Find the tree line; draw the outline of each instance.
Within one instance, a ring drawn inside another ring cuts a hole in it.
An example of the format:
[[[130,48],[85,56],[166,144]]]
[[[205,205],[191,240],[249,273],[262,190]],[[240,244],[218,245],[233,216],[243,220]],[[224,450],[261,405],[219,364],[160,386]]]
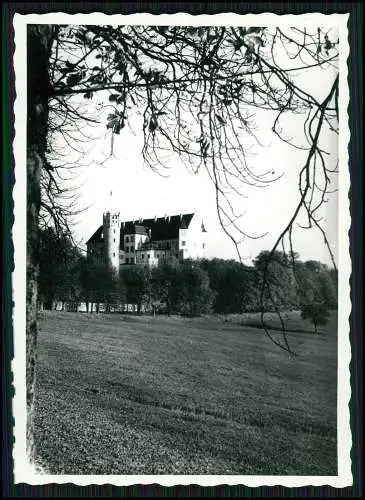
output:
[[[337,308],[337,271],[320,262],[313,260],[302,262],[296,253],[293,260],[283,252],[277,250],[273,256],[267,251],[262,251],[249,267],[235,260],[211,259],[181,261],[171,258],[160,262],[158,266],[152,268],[140,266],[122,268],[118,277],[105,264],[84,256],[71,242],[67,235],[58,235],[51,227],[41,231],[40,245],[39,306],[45,309],[52,309],[54,302],[62,302],[64,309],[77,311],[80,304],[85,302],[87,312],[98,312],[103,308],[107,313],[127,304],[132,305],[136,313],[146,312],[197,316],[209,313],[228,314],[260,311],[291,310],[300,310],[309,317],[315,309],[319,311]],[[264,300],[260,297],[263,279],[266,283]]]

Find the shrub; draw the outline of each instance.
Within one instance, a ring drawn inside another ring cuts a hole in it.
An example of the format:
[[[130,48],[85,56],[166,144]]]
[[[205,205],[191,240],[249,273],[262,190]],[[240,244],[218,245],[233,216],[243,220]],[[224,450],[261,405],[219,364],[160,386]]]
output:
[[[301,307],[301,316],[304,320],[308,319],[314,326],[314,332],[318,334],[317,325],[327,325],[330,313],[328,304],[324,303],[314,303],[306,304]]]

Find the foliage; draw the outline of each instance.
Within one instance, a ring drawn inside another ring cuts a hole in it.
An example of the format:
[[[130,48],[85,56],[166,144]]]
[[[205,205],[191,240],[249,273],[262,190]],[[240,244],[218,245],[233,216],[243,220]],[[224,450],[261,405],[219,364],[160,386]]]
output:
[[[211,288],[215,291],[214,312],[225,314],[247,312],[253,310],[258,310],[258,291],[255,270],[233,260],[213,259],[211,260],[203,260],[200,265],[208,274]]]
[[[301,262],[297,254],[293,270],[287,256],[282,252],[276,252],[272,257],[265,251],[260,253],[254,261],[254,266],[246,266],[237,261],[218,259],[196,261],[192,260],[180,261],[174,257],[160,261],[158,266],[151,268],[143,266],[122,267],[118,278],[105,263],[81,255],[67,236],[58,236],[53,228],[41,231],[39,297],[45,308],[51,308],[53,301],[58,300],[64,302],[67,308],[74,308],[84,300],[89,311],[90,304],[96,304],[97,313],[102,303],[108,313],[112,307],[122,303],[135,304],[138,314],[144,309],[153,311],[165,309],[168,314],[179,314],[195,316],[212,312],[223,314],[237,314],[261,310],[260,293],[263,272],[266,268],[266,280],[271,286],[263,304],[265,312],[280,310],[299,309],[312,304],[324,304],[330,309],[337,307],[337,275],[333,270],[317,261]]]
[[[209,277],[207,273],[202,269],[199,263],[189,260],[185,260],[180,265],[180,273],[181,301],[179,307],[179,312],[189,316],[200,316],[211,311],[214,298],[215,295],[210,286]]]
[[[119,296],[118,281],[112,270],[104,263],[98,262],[92,259],[82,258],[79,262],[80,282],[82,290],[83,298],[87,306],[87,310],[89,310],[89,304],[96,303],[96,311],[99,312],[100,304],[105,304],[106,310],[108,311],[111,305],[117,304],[119,300]]]
[[[257,271],[258,280],[262,284],[260,288],[265,292],[261,298],[260,307],[267,311],[274,311],[294,308],[296,304],[295,289],[295,277],[288,257],[284,252],[276,251],[273,253],[267,251],[263,251],[255,258],[254,265]]]
[[[296,260],[295,267],[295,274],[297,283],[298,301],[298,305],[301,306],[306,304],[323,302],[331,309],[337,308],[337,274],[334,269],[330,269],[326,266],[319,262],[311,260],[304,263]]]
[[[51,227],[40,232],[39,259],[39,278],[38,282],[39,290],[39,302],[43,303],[45,309],[51,309],[52,305],[55,300],[74,302],[79,303],[79,285],[76,273],[75,273],[79,256],[79,252],[73,245],[69,238],[64,234],[58,235],[54,229]]]
[[[318,334],[317,326],[322,325],[326,325],[328,322],[330,316],[330,312],[329,308],[327,304],[323,302],[319,303],[315,301],[314,303],[306,304],[302,306],[301,311],[301,315],[302,319],[309,319],[314,326],[314,332]]]
[[[153,296],[156,303],[161,302],[166,305],[166,311],[168,315],[173,314],[182,314],[192,316],[197,316],[209,312],[211,309],[214,294],[209,285],[209,277],[200,266],[199,263],[190,260],[180,261],[173,257],[161,262],[152,272],[152,276]]]
[[[120,282],[125,291],[125,295],[124,296],[127,303],[137,305],[137,312],[140,313],[143,305],[149,305],[151,293],[150,284],[150,270],[148,267],[140,266],[133,266],[122,271],[120,275]]]

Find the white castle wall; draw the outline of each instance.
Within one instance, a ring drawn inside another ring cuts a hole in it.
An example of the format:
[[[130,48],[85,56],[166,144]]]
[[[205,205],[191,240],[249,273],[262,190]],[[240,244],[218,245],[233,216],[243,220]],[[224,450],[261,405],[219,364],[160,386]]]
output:
[[[202,232],[201,225],[202,227],[202,219],[196,216],[194,216],[189,225],[189,229],[179,229],[179,250],[183,252],[183,258],[200,259],[205,257],[206,253],[206,249],[205,234],[207,233]]]

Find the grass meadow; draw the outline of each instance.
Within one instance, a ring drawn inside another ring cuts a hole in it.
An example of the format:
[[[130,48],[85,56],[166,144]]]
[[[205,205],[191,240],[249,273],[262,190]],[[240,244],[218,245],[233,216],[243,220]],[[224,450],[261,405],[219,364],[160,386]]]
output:
[[[160,474],[337,475],[336,407],[337,401],[337,335],[336,318],[318,335],[311,334],[312,327],[293,312],[287,316],[290,343],[300,356],[293,358],[272,344],[259,327],[257,315],[221,317],[214,316],[194,319],[180,318],[50,312],[41,314],[38,342],[38,363],[35,420],[37,461],[49,474]],[[275,322],[272,317],[271,324],[274,330]]]

